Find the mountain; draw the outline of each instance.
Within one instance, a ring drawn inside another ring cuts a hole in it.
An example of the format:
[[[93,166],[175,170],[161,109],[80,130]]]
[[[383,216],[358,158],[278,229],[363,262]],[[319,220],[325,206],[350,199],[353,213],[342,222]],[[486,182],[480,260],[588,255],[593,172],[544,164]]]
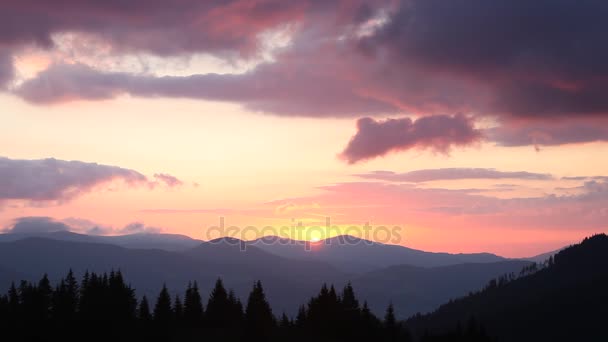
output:
[[[270,302],[277,313],[284,311],[292,314],[313,295],[317,293],[323,283],[333,284],[339,289],[351,280],[362,300],[368,300],[371,307],[377,314],[382,314],[389,302],[393,302],[398,309],[399,316],[420,311],[425,312],[433,309],[443,301],[479,289],[492,278],[506,272],[519,271],[522,261],[481,264],[469,264],[430,268],[407,266],[394,266],[365,274],[348,274],[325,262],[314,258],[300,259],[289,259],[275,255],[241,240],[226,238],[200,243],[195,247],[181,251],[168,251],[157,249],[140,249],[126,248],[106,243],[71,241],[42,238],[24,238],[16,241],[0,242],[0,290],[8,288],[11,280],[37,280],[41,274],[48,273],[51,280],[56,280],[71,268],[80,276],[87,270],[101,272],[120,269],[139,293],[155,297],[164,282],[171,289],[184,289],[188,281],[197,280],[203,293],[208,293],[218,276],[242,298],[248,294],[254,281],[261,280],[267,290]],[[89,238],[78,234],[62,234],[53,236],[84,240]],[[2,269],[19,270],[20,274],[3,273]],[[444,286],[451,283],[458,286]]]
[[[168,251],[182,251],[199,245],[202,241],[194,239],[184,235],[174,234],[146,233],[140,233],[124,235],[108,236],[88,235],[62,230],[63,231],[20,233],[10,233],[0,234],[0,242],[10,242],[35,237],[64,241],[102,243],[120,246],[127,248],[152,249],[160,249]]]
[[[472,317],[483,325],[489,335],[498,337],[500,341],[608,341],[608,331],[606,325],[608,314],[608,237],[602,234],[585,239],[580,244],[569,247],[557,253],[546,267],[532,274],[511,281],[493,282],[484,290],[444,305],[431,314],[410,319],[407,324],[418,336],[425,331],[444,331],[457,330],[458,322],[464,324]]]
[[[368,300],[373,310],[379,313],[392,302],[399,317],[406,318],[418,312],[430,312],[449,300],[464,296],[470,292],[479,290],[492,279],[511,273],[518,274],[524,266],[529,266],[531,262],[511,260],[492,263],[471,263],[428,268],[405,265],[392,266],[387,268],[370,272],[352,280],[352,285],[360,295]]]
[[[299,241],[269,236],[247,242],[249,244],[269,252],[286,258],[306,260],[323,260],[346,272],[362,273],[381,268],[404,264],[423,267],[432,267],[452,265],[466,263],[489,263],[503,261],[507,259],[488,253],[460,254],[438,253],[427,252],[413,249],[398,245],[383,244],[346,235],[329,238],[318,242]]]
[[[317,242],[299,241],[269,236],[250,241],[243,241],[231,238],[222,238],[207,242],[176,234],[140,233],[127,235],[107,236],[88,235],[65,231],[55,231],[53,232],[10,233],[0,234],[0,242],[9,242],[34,237],[64,241],[98,243],[109,244],[134,249],[159,249],[167,251],[186,251],[206,243],[215,245],[220,242],[250,246],[255,250],[260,250],[282,258],[322,262],[330,264],[345,273],[363,273],[391,266],[404,264],[423,267],[432,267],[468,263],[489,263],[503,261],[507,259],[488,253],[460,254],[438,253],[427,252],[396,245],[384,244],[361,239],[347,235],[330,238]]]
[[[156,249],[133,249],[107,244],[84,242],[63,241],[43,238],[27,238],[16,241],[0,243],[0,268],[20,270],[21,275],[13,275],[16,279],[37,280],[41,274],[47,273],[52,281],[62,276],[71,268],[78,275],[82,275],[86,270],[100,272],[120,269],[140,293],[155,297],[163,284],[174,289],[183,289],[189,281],[197,281],[200,285],[202,293],[208,293],[218,277],[222,278],[228,286],[234,289],[237,295],[242,296],[248,294],[254,281],[261,280],[270,293],[269,300],[278,311],[289,310],[294,311],[316,293],[323,282],[343,283],[346,276],[331,266],[318,261],[288,260],[249,246],[246,251],[241,251],[238,246],[225,243],[202,243],[198,246],[185,251],[173,252]],[[0,285],[0,289],[5,289],[11,284],[8,280]]]

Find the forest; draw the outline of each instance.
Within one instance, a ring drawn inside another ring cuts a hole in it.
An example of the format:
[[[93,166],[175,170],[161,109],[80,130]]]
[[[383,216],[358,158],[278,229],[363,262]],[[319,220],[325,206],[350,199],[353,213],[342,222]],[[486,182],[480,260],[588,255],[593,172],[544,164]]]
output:
[[[352,286],[348,284],[339,292],[332,286],[323,285],[318,294],[305,305],[300,306],[296,317],[289,317],[285,314],[275,315],[268,302],[261,282],[255,282],[245,304],[233,292],[226,289],[222,280],[218,279],[207,301],[203,300],[196,282],[188,284],[183,296],[172,294],[164,285],[155,299],[137,298],[135,289],[128,284],[120,271],[100,274],[86,272],[79,283],[71,269],[54,287],[45,274],[37,283],[23,281],[18,285],[13,284],[5,295],[0,296],[0,327],[5,335],[21,341],[95,340],[99,341],[114,340],[195,341],[285,341],[411,341],[412,337],[402,322],[397,321],[392,304],[388,306],[384,317],[376,317],[369,309],[366,302],[360,303]],[[467,328],[439,336],[424,334],[423,341],[487,341],[483,329],[471,321]]]

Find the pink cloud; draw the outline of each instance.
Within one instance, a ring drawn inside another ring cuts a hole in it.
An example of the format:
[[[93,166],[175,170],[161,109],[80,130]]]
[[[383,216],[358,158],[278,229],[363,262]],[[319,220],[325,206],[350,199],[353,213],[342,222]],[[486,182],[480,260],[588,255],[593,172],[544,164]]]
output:
[[[170,187],[174,187],[183,185],[183,182],[174,176],[168,174],[162,173],[158,173],[153,175],[153,177],[159,181]]]
[[[382,156],[395,151],[401,151],[416,148],[426,148],[443,153],[448,153],[453,146],[465,146],[473,144],[481,139],[481,132],[473,127],[471,119],[463,115],[458,114],[453,116],[441,115],[423,117],[414,121],[408,118],[394,119],[388,119],[384,121],[376,121],[370,118],[359,119],[357,126],[357,132],[351,139],[341,156],[351,164],[364,160]]]
[[[370,183],[366,182],[340,183],[322,187],[324,191],[318,195],[280,200],[273,202],[275,206],[286,204],[305,206],[313,202],[324,209],[324,215],[338,217],[347,224],[360,224],[368,221],[377,224],[391,224],[419,227],[433,227],[446,230],[456,228],[474,227],[486,229],[557,230],[603,230],[608,216],[608,183],[601,181],[593,181],[582,184],[577,195],[559,195],[549,194],[537,197],[521,198],[498,198],[473,189],[461,189],[421,188],[410,185],[387,183]]]
[[[424,182],[440,180],[486,179],[509,179],[532,180],[549,180],[554,178],[549,174],[532,173],[525,171],[507,172],[489,168],[441,168],[439,169],[428,169],[418,170],[402,173],[398,173],[390,171],[377,171],[356,175],[359,177],[369,179],[374,179],[386,181],[403,182]]]

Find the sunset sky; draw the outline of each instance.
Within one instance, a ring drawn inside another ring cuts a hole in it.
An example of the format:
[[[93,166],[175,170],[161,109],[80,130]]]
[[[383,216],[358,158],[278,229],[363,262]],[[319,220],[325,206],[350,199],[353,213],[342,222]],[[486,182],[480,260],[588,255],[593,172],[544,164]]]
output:
[[[280,227],[299,220],[307,226],[324,225],[327,217],[343,232],[351,225],[398,226],[403,229],[398,244],[430,251],[459,252],[491,252],[510,257],[529,256],[569,245],[593,233],[608,232],[608,62],[608,2],[595,1],[370,0],[366,1],[314,0],[130,1],[24,0],[0,4],[0,228],[8,230],[18,221],[33,217],[62,222],[83,233],[114,234],[145,232],[177,233],[208,240],[207,230],[223,217],[229,226]]]

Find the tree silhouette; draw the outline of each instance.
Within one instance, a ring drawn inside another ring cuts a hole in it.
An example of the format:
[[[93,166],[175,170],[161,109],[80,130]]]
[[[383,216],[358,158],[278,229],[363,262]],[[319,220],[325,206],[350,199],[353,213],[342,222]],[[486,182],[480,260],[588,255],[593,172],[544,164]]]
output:
[[[172,311],[171,302],[171,298],[168,290],[166,286],[167,285],[163,285],[156,302],[154,309],[153,318],[156,323],[164,325],[168,325],[171,321],[173,312]]]
[[[204,310],[202,303],[201,297],[198,289],[198,285],[195,281],[193,284],[189,283],[185,294],[184,307],[184,319],[187,324],[191,327],[195,326],[202,323],[203,316]]]
[[[275,328],[276,323],[270,306],[266,299],[266,297],[261,282],[257,281],[254,285],[252,290],[249,296],[245,313],[246,329],[247,335],[256,339],[268,339],[272,334]]]
[[[138,313],[138,317],[141,321],[148,322],[152,320],[152,316],[150,310],[149,304],[146,296],[144,295],[141,300],[139,306]]]

